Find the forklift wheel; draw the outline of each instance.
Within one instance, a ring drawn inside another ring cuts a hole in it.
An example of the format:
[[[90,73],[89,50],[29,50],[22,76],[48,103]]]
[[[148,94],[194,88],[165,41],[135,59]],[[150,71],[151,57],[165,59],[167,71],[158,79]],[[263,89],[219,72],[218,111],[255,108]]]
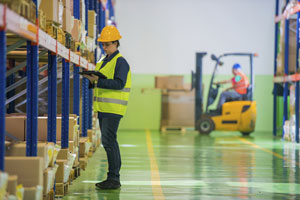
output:
[[[243,136],[249,136],[251,133],[252,132],[241,132]]]
[[[211,134],[209,133],[215,129],[215,127],[214,123],[211,118],[207,117],[202,117],[202,118],[198,120],[197,125],[199,132],[199,133],[204,134]]]

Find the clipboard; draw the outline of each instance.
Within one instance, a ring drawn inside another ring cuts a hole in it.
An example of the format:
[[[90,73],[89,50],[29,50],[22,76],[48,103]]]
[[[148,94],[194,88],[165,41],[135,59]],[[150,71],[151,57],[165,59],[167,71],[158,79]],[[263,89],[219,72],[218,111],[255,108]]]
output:
[[[98,71],[81,71],[83,72],[78,72],[78,74],[83,75],[92,75],[93,74],[99,77],[99,78],[106,79],[108,78],[100,72]]]

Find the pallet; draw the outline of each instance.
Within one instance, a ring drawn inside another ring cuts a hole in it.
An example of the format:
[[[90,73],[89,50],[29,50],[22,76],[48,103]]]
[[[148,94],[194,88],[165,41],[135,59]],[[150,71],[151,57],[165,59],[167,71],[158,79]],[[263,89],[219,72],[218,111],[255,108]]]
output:
[[[69,187],[69,182],[65,182],[67,183],[56,183],[55,186],[56,190],[55,193],[56,197],[62,197],[66,195],[68,191]]]
[[[51,190],[50,191],[46,196],[43,196],[43,200],[55,200],[55,194],[53,189]]]
[[[161,127],[161,131],[162,133],[171,132],[181,132],[183,134],[187,133],[186,132],[186,127],[176,126],[163,126]]]

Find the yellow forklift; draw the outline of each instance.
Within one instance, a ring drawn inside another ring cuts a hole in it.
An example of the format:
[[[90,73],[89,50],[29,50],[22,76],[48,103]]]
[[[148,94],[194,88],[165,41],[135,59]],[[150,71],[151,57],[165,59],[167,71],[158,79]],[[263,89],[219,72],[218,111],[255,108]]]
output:
[[[208,53],[204,52],[196,53],[196,73],[192,72],[192,87],[195,88],[195,130],[197,130],[202,134],[208,134],[215,130],[224,131],[237,131],[241,132],[245,136],[249,135],[255,130],[256,116],[256,103],[253,99],[254,82],[253,65],[253,57],[258,56],[252,53],[227,53],[217,57],[215,55],[211,55],[211,59],[216,62],[212,76],[210,82],[205,111],[203,109],[203,95],[202,70],[202,63],[203,57]],[[223,65],[221,59],[230,56],[238,56],[249,57],[250,61],[250,85],[247,89],[247,94],[243,95],[242,99],[237,101],[233,101],[225,102],[222,106],[221,112],[217,113],[214,111],[209,109],[210,107],[215,101],[219,93],[219,89],[220,85],[214,85],[214,81],[218,67]]]

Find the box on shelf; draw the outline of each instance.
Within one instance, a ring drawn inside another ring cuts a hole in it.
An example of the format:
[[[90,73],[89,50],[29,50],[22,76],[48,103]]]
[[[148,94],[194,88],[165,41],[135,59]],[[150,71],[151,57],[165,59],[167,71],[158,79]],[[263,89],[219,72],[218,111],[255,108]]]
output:
[[[74,21],[71,33],[72,37],[73,38],[75,42],[79,42],[80,38],[80,33],[81,21],[77,19],[74,19]]]
[[[41,186],[37,186],[35,187],[24,187],[24,200],[41,200],[43,197],[43,187]]]
[[[62,1],[63,3],[64,8],[70,9],[71,7],[71,1],[69,0],[64,0]]]
[[[71,12],[68,8],[64,8],[63,14],[63,18],[62,29],[68,33],[71,33],[72,29],[71,24],[72,26],[72,21],[71,23],[72,17]]]
[[[43,193],[45,195],[46,195],[50,192],[53,187],[55,182],[56,172],[57,171],[58,165],[53,166],[55,167],[50,167],[45,170],[43,176],[44,176]]]
[[[96,12],[93,10],[88,10],[88,24],[95,25],[96,23]]]
[[[155,88],[165,89],[174,90],[180,90],[184,89],[184,77],[182,76],[173,75],[171,76],[156,76],[155,79]]]
[[[68,160],[69,159],[69,155],[70,153],[68,148],[66,149],[61,149],[58,154],[57,159],[60,160]]]
[[[67,160],[56,160],[56,163],[58,166],[56,174],[56,182],[59,183],[64,183],[64,179],[65,165],[67,164]]]
[[[39,8],[43,11],[46,16],[46,20],[49,21],[59,23],[59,18],[58,13],[59,15],[59,5],[58,0],[42,0]]]
[[[276,61],[277,63],[277,75],[284,75],[285,57],[285,20],[284,20],[280,22],[280,32],[279,47],[279,51],[277,55]],[[295,33],[292,29],[296,30],[296,27],[293,27],[293,28],[289,30],[289,42],[288,55],[289,53],[288,60],[288,74],[292,74],[296,72],[296,54],[297,45],[296,47],[297,42],[296,37],[296,31]],[[296,26],[295,20],[294,19],[290,19],[290,25],[292,25]]]
[[[47,135],[48,117],[38,117],[38,140],[41,141],[47,141]],[[78,128],[77,125],[77,118],[70,116],[69,119],[69,141],[73,141],[76,140],[77,131],[76,128]],[[61,129],[62,117],[57,117],[56,134],[56,139],[57,141],[61,141]]]
[[[37,156],[43,158],[44,162],[44,169],[45,169],[49,166],[52,159],[53,154],[54,150],[54,143],[38,143],[38,149]],[[15,157],[26,156],[26,143],[11,143],[13,144],[6,145],[6,152],[5,150],[6,156],[13,156]]]
[[[18,139],[22,141],[25,141],[26,122],[26,116],[9,116],[5,118],[5,127],[7,132],[12,135]],[[7,140],[11,140],[8,136],[7,138],[6,136]],[[17,123],[17,127],[16,125]]]
[[[15,197],[17,193],[18,177],[15,175],[11,175],[13,176],[9,176],[8,178],[7,189],[7,193],[10,195],[14,195]]]
[[[5,157],[5,171],[11,175],[17,175],[18,177],[18,182],[19,184],[23,184],[24,187],[34,187],[38,185],[42,186],[43,184],[43,175],[44,163],[44,159],[40,157]]]
[[[165,93],[162,94],[161,121],[161,126],[194,126],[195,99],[194,94],[195,94],[194,90],[190,91],[169,91]]]

